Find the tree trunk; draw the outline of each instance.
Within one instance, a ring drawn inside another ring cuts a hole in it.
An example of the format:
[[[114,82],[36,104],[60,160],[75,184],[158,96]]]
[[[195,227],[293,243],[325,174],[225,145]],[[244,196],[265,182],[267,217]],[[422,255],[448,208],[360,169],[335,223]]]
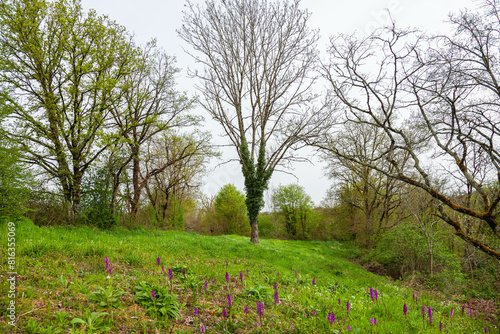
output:
[[[258,230],[258,220],[256,219],[251,222],[251,237],[250,241],[255,244],[258,244],[259,239]]]
[[[141,195],[142,189],[140,182],[140,166],[139,153],[139,149],[135,147],[132,148],[133,164],[132,180],[133,188],[133,196],[130,203],[131,205],[131,214],[134,218],[138,212],[138,208]]]

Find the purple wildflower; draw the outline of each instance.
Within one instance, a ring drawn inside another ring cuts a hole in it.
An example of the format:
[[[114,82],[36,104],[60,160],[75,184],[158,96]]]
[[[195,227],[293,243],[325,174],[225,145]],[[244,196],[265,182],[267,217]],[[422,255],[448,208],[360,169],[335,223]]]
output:
[[[249,313],[248,305],[246,305],[244,309],[244,313],[247,314]]]
[[[110,266],[109,258],[107,257],[105,257],[105,261],[106,267],[107,270],[110,275],[112,274],[112,270]]]
[[[278,291],[276,287],[275,286],[274,299],[274,304],[276,305],[280,303]]]
[[[186,274],[186,270],[183,266],[182,273],[185,278]]]
[[[212,280],[212,284],[215,284],[216,283],[216,279],[215,278]]]
[[[225,277],[227,283],[228,281],[229,283],[230,279],[228,272],[226,272]]]
[[[243,273],[241,270],[239,274],[240,280],[243,284]]]
[[[151,293],[152,299],[155,299],[156,298],[155,291],[156,290],[152,290]]]
[[[160,266],[160,261],[161,263],[160,258],[160,257],[157,257],[157,265]]]
[[[373,325],[377,325],[377,323],[376,318],[370,318],[370,324]]]
[[[317,279],[313,278],[312,283],[315,287],[316,284],[316,280]]]
[[[443,328],[443,325],[441,321],[439,323],[439,328],[441,332]]]
[[[228,261],[226,259],[225,264],[227,268],[228,265]]]
[[[205,328],[202,323],[200,326],[200,334],[205,333]]]
[[[199,314],[199,310],[195,307],[193,311],[194,315],[198,315]]]
[[[337,319],[335,318],[335,314],[331,312],[329,312],[327,319],[330,323],[332,326],[335,321]]]
[[[484,327],[484,332],[486,333],[488,331],[487,327]]]
[[[247,276],[249,275],[249,270],[250,269],[246,268]]]
[[[373,302],[375,300],[374,291],[372,287],[370,287],[370,296]]]
[[[378,300],[378,295],[379,297],[378,290],[377,289],[374,289],[375,300]]]
[[[349,314],[350,312],[350,303],[348,300],[346,304],[347,313]]]
[[[341,305],[341,299],[338,299],[338,304]]]
[[[430,305],[428,308],[428,315],[429,323],[432,323],[433,321],[432,309]]]
[[[313,317],[314,316],[317,314],[315,310],[313,310],[312,313]]]
[[[228,314],[226,309],[224,306],[223,311],[222,315],[225,317],[228,317]]]
[[[233,302],[233,299],[231,295],[229,293],[227,296],[227,300],[229,307],[231,307]]]
[[[352,329],[350,325],[347,325],[347,331],[351,331]]]
[[[403,313],[406,318],[408,311],[408,309],[406,303],[405,303],[403,307]]]
[[[426,310],[425,306],[423,304],[421,307],[421,314],[423,318],[425,318]]]
[[[262,302],[258,301],[257,304],[257,313],[259,316],[259,317],[263,316],[264,312],[264,306]]]
[[[162,266],[162,271],[165,275],[166,273],[164,266]]]
[[[462,315],[464,315],[465,307],[463,304],[462,309]]]
[[[469,313],[470,317],[474,316],[473,315],[473,310],[471,309],[470,308]]]
[[[277,275],[279,278],[280,274],[279,271],[277,271]]]
[[[295,275],[297,278],[297,271],[295,269]]]
[[[171,268],[169,268],[168,273],[170,279],[173,279],[173,272]]]
[[[452,308],[450,311],[450,317],[453,317],[454,313],[454,309]]]
[[[297,283],[299,283],[299,278],[297,278]]]
[[[209,292],[208,291],[208,280],[205,280],[204,286],[205,290],[205,293]]]

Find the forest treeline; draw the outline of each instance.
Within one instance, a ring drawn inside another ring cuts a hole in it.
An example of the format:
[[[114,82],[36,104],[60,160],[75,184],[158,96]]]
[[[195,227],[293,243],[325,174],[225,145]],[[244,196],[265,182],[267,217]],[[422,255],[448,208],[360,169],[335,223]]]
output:
[[[310,13],[297,1],[228,0],[224,2],[206,1],[204,5],[187,4],[179,36],[193,48],[188,52],[204,69],[193,73],[200,96],[196,99],[176,89],[176,60],[154,41],[138,46],[128,29],[92,10],[84,12],[79,0],[37,1],[12,0],[0,3],[0,216],[10,219],[26,216],[40,226],[87,224],[104,230],[117,227],[175,229],[212,235],[242,234],[257,244],[259,237],[310,240],[339,240],[355,243],[362,251],[352,256],[395,278],[415,279],[443,289],[469,282],[474,296],[497,299],[500,252],[500,229],[498,217],[500,197],[499,115],[500,97],[499,73],[500,17],[496,2],[485,0],[477,13],[465,10],[450,16],[453,35],[432,36],[393,25],[375,30],[371,35],[332,35],[325,57],[318,52],[318,32],[309,28]],[[200,191],[210,161],[220,155],[211,143],[211,135],[202,128],[205,113],[219,123],[240,164],[245,183],[243,191],[227,183],[211,198]],[[313,203],[302,185],[292,184],[267,189],[274,171],[291,169],[294,161],[301,161],[300,147],[314,147],[328,167],[325,171],[333,184],[321,203]],[[318,96],[318,84],[327,87],[327,93]],[[262,213],[266,197],[269,210]]]

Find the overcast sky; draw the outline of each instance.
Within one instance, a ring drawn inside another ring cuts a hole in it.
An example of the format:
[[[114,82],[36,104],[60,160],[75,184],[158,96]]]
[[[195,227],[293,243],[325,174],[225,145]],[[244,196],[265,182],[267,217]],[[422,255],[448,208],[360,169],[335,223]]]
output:
[[[309,24],[311,28],[320,30],[321,39],[319,47],[322,53],[326,48],[328,37],[338,33],[352,34],[356,31],[362,34],[367,34],[377,28],[389,23],[387,8],[398,27],[414,27],[429,33],[445,32],[450,29],[446,22],[450,12],[456,12],[465,8],[476,11],[479,2],[475,0],[421,0],[417,1],[399,0],[359,0],[355,1],[339,0],[301,0],[301,6],[308,9],[312,14]],[[183,48],[189,48],[177,35],[176,30],[181,26],[185,0],[81,0],[85,9],[93,8],[100,14],[105,14],[134,33],[137,42],[141,44],[155,38],[160,46],[169,54],[177,57],[177,66],[183,69],[178,79],[179,89],[191,95],[197,94],[192,87],[195,79],[187,78],[187,69],[194,66],[191,58],[184,53]],[[270,183],[270,189],[279,185],[297,182],[304,187],[315,203],[319,204],[332,182],[324,176],[324,165],[313,156],[314,165],[303,163],[294,165],[293,172],[297,178],[283,173],[274,173]],[[218,166],[221,161],[212,163],[210,175],[206,178],[203,190],[206,194],[213,195],[225,184],[232,183],[243,191],[243,180],[239,164],[231,163]],[[224,143],[222,129],[213,122],[207,122],[205,127],[213,133],[216,143]],[[202,110],[198,110],[208,119],[210,117]],[[203,3],[203,0],[193,0],[192,3]],[[224,159],[228,159],[230,155],[225,153]]]

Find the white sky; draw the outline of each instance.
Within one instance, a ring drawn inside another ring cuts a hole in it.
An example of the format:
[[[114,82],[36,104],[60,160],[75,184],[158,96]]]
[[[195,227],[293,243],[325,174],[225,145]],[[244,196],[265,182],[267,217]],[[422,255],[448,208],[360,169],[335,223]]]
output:
[[[320,29],[321,40],[319,46],[321,53],[325,51],[329,36],[339,33],[351,34],[355,31],[362,34],[367,34],[376,28],[383,26],[390,22],[386,10],[388,8],[398,27],[415,27],[430,33],[444,32],[450,27],[445,23],[449,13],[465,8],[475,11],[480,3],[476,0],[421,0],[417,1],[401,0],[360,0],[354,1],[342,0],[301,0],[301,6],[308,9],[312,14],[309,25],[313,29]],[[156,37],[159,45],[169,54],[177,57],[177,66],[183,69],[178,79],[178,89],[192,95],[197,94],[193,87],[196,79],[187,78],[187,69],[194,66],[192,59],[184,53],[183,48],[189,48],[177,35],[176,31],[181,25],[185,0],[82,0],[84,9],[94,8],[99,14],[105,14],[134,33],[137,43],[142,44]],[[270,183],[270,189],[279,185],[297,182],[304,187],[315,203],[319,204],[333,181],[323,176],[323,163],[312,157],[314,165],[306,163],[295,164],[293,172],[298,179],[283,173],[274,173]],[[239,163],[229,163],[217,167],[221,161],[212,163],[213,170],[205,180],[204,193],[214,195],[224,184],[233,183],[243,191],[243,180]],[[204,129],[211,130],[216,144],[223,144],[227,141],[221,136],[222,128],[212,121],[201,108],[198,113],[204,114],[207,121]],[[233,156],[229,153],[224,153],[224,160]],[[202,0],[192,0],[193,3],[202,3]]]

